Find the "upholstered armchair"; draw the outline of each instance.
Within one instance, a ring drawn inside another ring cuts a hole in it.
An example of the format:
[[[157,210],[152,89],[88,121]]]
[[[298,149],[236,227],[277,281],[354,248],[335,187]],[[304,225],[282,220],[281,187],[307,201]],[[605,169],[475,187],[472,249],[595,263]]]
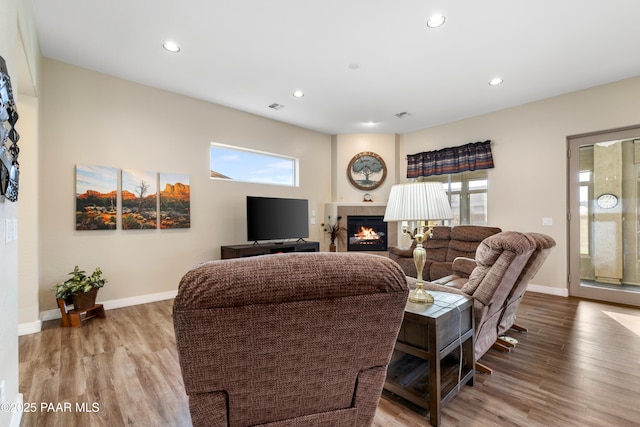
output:
[[[314,425],[367,426],[371,425],[385,379],[386,371],[403,318],[408,289],[405,276],[397,264],[385,257],[359,253],[289,253],[208,262],[192,269],[182,278],[174,305],[174,323],[179,359],[194,426],[258,426],[281,427]]]
[[[496,341],[498,337],[497,331],[506,300],[534,250],[535,246],[534,240],[525,234],[513,231],[505,231],[488,237],[481,242],[476,251],[475,258],[476,265],[467,280],[461,280],[451,275],[449,285],[428,282],[424,284],[425,289],[450,292],[474,297],[474,319],[475,323],[474,344],[474,353],[477,369],[488,373],[492,372],[489,368],[477,362]],[[415,279],[407,278],[410,285],[415,284]]]
[[[527,328],[515,324],[517,310],[527,288],[528,283],[536,274],[556,244],[555,240],[547,235],[539,233],[527,233],[528,236],[534,240],[536,246],[534,251],[529,259],[515,285],[509,295],[505,304],[505,308],[501,316],[498,328],[498,336],[501,336],[511,329],[514,329],[521,332],[526,332]]]
[[[452,264],[455,259],[459,257],[473,258],[478,246],[484,239],[501,231],[500,228],[495,227],[468,225],[461,225],[453,227],[441,226],[433,226],[432,235],[423,242],[427,257],[423,271],[423,280],[432,281],[454,274]],[[389,247],[389,257],[400,265],[407,276],[418,277],[413,257],[413,250],[415,246],[415,241],[408,249],[394,246]]]

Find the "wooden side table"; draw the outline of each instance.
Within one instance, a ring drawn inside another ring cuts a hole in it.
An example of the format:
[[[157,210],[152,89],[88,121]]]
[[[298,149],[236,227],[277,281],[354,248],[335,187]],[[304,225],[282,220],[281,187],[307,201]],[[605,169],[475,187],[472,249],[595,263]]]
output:
[[[102,318],[106,318],[105,310],[102,304],[97,304],[90,308],[82,310],[74,310],[76,309],[69,310],[64,300],[65,299],[57,298],[58,308],[59,306],[62,315],[61,322],[61,326],[66,327],[81,327],[83,322],[95,317]]]
[[[442,405],[454,396],[463,384],[473,385],[474,375],[474,323],[472,298],[444,292],[429,291],[436,301],[432,304],[420,304],[407,302],[403,323],[400,330],[391,362],[388,368],[385,389],[429,411],[431,425],[440,426]]]

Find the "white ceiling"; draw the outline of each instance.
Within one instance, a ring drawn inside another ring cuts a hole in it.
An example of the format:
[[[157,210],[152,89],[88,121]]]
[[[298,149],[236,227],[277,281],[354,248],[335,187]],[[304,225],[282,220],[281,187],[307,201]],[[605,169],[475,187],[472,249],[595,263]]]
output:
[[[640,75],[640,0],[437,0],[267,0],[32,0],[40,45],[44,56],[114,76],[330,134],[347,133],[403,133],[631,77]],[[429,30],[425,21],[434,12],[447,16],[445,26]],[[166,52],[161,45],[171,38],[183,49],[178,54]],[[504,84],[492,88],[487,82],[497,75],[504,79]],[[298,88],[306,94],[298,100],[291,95]],[[268,108],[273,102],[286,106],[278,111]],[[405,119],[394,116],[401,112],[411,113]],[[376,125],[363,124],[372,119]]]

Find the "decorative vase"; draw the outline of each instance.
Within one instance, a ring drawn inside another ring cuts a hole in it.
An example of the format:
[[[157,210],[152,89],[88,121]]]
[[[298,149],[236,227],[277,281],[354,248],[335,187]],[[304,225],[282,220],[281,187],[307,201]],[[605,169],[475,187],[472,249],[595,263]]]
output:
[[[336,252],[337,250],[337,248],[333,240],[330,242],[329,251],[332,252]]]
[[[80,293],[73,296],[73,301],[74,309],[78,311],[87,310],[95,306],[96,299],[98,290],[98,288],[94,288],[90,291],[85,293]]]

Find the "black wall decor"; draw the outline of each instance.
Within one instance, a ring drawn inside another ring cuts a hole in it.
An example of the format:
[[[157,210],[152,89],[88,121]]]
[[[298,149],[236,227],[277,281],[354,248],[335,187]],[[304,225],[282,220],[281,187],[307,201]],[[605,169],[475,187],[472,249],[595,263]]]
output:
[[[18,119],[18,115],[13,93],[10,78],[7,69],[5,60],[0,55],[0,198],[3,197],[13,202],[18,201],[19,162],[18,164],[19,149],[18,145],[19,135],[16,129],[15,125]]]

